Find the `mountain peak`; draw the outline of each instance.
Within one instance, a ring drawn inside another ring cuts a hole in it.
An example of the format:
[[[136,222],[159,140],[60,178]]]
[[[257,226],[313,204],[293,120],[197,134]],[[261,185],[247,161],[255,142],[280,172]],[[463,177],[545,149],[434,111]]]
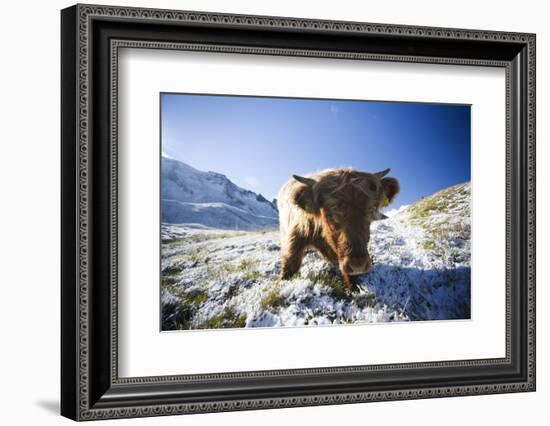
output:
[[[163,155],[161,166],[161,177],[162,219],[163,223],[197,223],[213,227],[236,229],[255,229],[269,227],[276,227],[278,223],[278,213],[276,208],[260,194],[237,186],[223,174],[211,171],[206,172],[198,170],[187,164]]]

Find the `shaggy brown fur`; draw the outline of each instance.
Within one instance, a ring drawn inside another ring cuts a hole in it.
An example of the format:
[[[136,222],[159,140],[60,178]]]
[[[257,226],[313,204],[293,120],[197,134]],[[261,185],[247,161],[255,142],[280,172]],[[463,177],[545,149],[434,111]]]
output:
[[[338,266],[348,289],[353,290],[355,286],[353,276],[367,272],[371,262],[367,247],[370,237],[370,225],[372,218],[377,216],[380,206],[391,202],[399,191],[399,182],[393,177],[385,177],[389,169],[376,173],[366,173],[351,169],[331,169],[305,177],[295,176],[282,187],[278,197],[282,249],[281,278],[287,279],[299,271],[306,248],[312,247],[318,250],[326,260]]]

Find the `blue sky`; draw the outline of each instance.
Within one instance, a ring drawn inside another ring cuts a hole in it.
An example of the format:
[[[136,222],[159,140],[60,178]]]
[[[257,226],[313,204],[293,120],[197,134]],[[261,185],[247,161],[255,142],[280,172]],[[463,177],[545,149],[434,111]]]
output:
[[[470,180],[470,106],[464,105],[280,98],[172,94],[162,93],[161,98],[161,141],[163,153],[201,170],[223,173],[237,185],[260,193],[269,199],[276,197],[279,189],[292,174],[305,174],[327,168],[350,167],[369,172],[375,172],[390,167],[392,175],[401,182],[401,192],[390,208],[408,204],[449,186]]]

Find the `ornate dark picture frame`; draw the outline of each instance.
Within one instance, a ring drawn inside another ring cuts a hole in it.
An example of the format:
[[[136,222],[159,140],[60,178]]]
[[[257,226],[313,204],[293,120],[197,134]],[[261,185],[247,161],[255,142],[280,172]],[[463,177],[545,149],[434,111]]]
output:
[[[84,420],[330,404],[513,392],[535,391],[535,34],[531,34],[284,18],[83,5],[76,5],[61,12],[62,88],[61,148],[62,178],[61,387],[61,414],[75,420]],[[351,59],[503,67],[506,71],[506,231],[506,356],[502,358],[422,363],[353,366],[195,375],[119,378],[117,352],[117,52],[120,47],[172,49]]]

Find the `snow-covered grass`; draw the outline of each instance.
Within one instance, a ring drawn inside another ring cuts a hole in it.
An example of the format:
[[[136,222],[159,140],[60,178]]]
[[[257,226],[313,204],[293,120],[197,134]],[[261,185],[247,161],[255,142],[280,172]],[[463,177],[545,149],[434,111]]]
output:
[[[470,317],[470,184],[466,183],[446,189],[398,211],[392,217],[372,223],[369,250],[374,263],[370,271],[361,277],[360,292],[351,294],[345,290],[339,272],[313,251],[307,253],[299,273],[292,279],[279,282],[280,250],[278,230],[250,231],[221,230],[191,225],[162,225],[162,263],[161,286],[162,330],[253,327],[296,326],[441,319],[466,319]]]

